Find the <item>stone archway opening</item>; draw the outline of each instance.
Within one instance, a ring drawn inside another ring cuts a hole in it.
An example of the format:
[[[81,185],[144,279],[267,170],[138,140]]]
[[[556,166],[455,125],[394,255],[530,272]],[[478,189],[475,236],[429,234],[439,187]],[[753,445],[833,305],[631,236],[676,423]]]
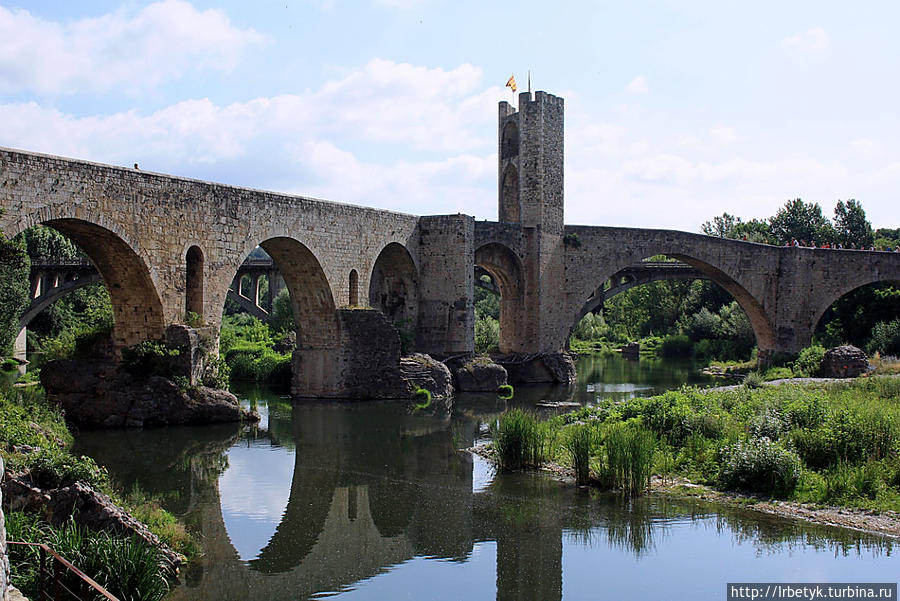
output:
[[[349,288],[348,292],[349,304],[352,308],[359,305],[359,281],[358,271],[355,269],[351,269],[349,276]]]
[[[680,354],[696,352],[697,356],[712,358],[749,358],[754,344],[758,347],[760,360],[767,362],[775,347],[775,331],[761,304],[745,289],[721,270],[701,260],[681,254],[673,253],[665,255],[655,255],[633,264],[625,266],[602,281],[578,312],[570,336],[583,340],[602,340],[617,343],[653,335],[673,336],[672,348],[681,347]]]
[[[186,321],[197,321],[202,323],[204,319],[204,256],[202,250],[195,244],[188,249],[185,259],[185,271],[186,275],[185,288],[185,311]]]
[[[489,276],[495,290],[500,295],[499,310],[499,334],[498,349],[501,354],[524,352],[527,348],[527,329],[524,318],[524,290],[523,269],[520,259],[507,246],[497,243],[488,243],[475,250],[475,266],[483,271]]]
[[[862,285],[845,292],[826,306],[820,307],[815,317],[813,332],[811,342],[828,348],[845,344],[851,344],[864,350],[869,354],[877,353],[891,355],[900,355],[900,348],[892,342],[893,336],[884,337],[888,332],[883,328],[888,327],[891,332],[900,327],[892,324],[900,320],[900,281],[882,281]]]
[[[417,328],[419,299],[418,272],[410,254],[406,248],[398,243],[390,243],[382,249],[373,265],[369,288],[369,302],[372,307],[381,311],[399,332],[403,351],[409,351],[414,341]]]
[[[118,235],[105,227],[80,219],[66,218],[43,221],[41,225],[54,229],[70,240],[82,250],[98,273],[109,295],[113,318],[111,341],[115,350],[135,345],[146,340],[161,340],[165,338],[165,321],[162,303],[145,262],[129,244]],[[61,284],[57,279],[54,284]]]

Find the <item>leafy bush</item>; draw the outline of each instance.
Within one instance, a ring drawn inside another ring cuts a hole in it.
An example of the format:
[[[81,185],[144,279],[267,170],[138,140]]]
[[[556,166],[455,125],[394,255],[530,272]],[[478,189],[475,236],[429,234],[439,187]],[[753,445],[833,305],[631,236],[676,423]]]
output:
[[[500,331],[499,321],[488,315],[483,315],[476,320],[475,325],[475,350],[479,353],[494,353],[499,351]]]
[[[812,346],[802,350],[794,364],[793,370],[796,375],[804,377],[815,377],[819,375],[821,370],[821,366],[826,350],[820,346]]]
[[[880,322],[875,325],[872,330],[871,339],[867,347],[869,354],[873,354],[877,352],[883,355],[900,355],[900,318],[887,322]]]
[[[727,488],[768,494],[787,495],[794,491],[800,472],[800,460],[797,454],[781,446],[768,438],[764,437],[747,441],[739,441],[720,450],[722,467],[719,480],[721,485]]]
[[[264,382],[276,388],[285,389],[290,387],[291,375],[291,355],[278,353],[266,346],[260,345],[241,344],[230,349],[225,355],[225,360],[231,371],[230,377],[235,380]]]
[[[775,407],[767,407],[763,412],[758,414],[751,419],[748,425],[748,430],[752,438],[767,438],[773,440],[777,440],[786,428],[780,412]]]
[[[168,347],[164,342],[148,340],[122,350],[122,367],[128,372],[139,377],[147,377],[155,375],[171,378],[173,374],[173,360],[180,356],[180,349]]]
[[[56,488],[68,486],[79,480],[83,481],[98,489],[109,488],[109,479],[105,469],[97,465],[91,458],[84,456],[77,457],[66,452],[56,449],[43,450],[32,460],[30,472],[31,479],[42,488]]]
[[[836,450],[834,433],[828,428],[819,427],[814,429],[802,428],[795,430],[791,433],[791,442],[806,466],[813,469],[824,469],[838,462],[838,455]]]
[[[663,339],[659,349],[660,354],[665,357],[682,357],[691,356],[693,349],[693,343],[687,335],[681,334],[674,334],[667,336]]]

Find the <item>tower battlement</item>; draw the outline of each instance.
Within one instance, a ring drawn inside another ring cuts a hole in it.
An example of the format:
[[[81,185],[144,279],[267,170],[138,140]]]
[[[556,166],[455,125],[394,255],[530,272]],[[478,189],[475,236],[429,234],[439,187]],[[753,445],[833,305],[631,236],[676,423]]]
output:
[[[533,96],[530,92],[520,93],[518,110],[506,101],[499,102],[498,139],[498,201],[500,222],[520,223],[525,227],[539,227],[547,233],[562,233],[564,225],[563,171],[564,167],[564,99],[542,91],[536,91]]]

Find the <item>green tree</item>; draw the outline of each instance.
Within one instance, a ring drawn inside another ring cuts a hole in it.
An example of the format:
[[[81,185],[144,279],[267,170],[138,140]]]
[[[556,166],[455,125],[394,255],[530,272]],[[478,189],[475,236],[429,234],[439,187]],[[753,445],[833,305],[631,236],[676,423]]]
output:
[[[735,229],[741,222],[740,218],[726,212],[720,216],[716,216],[712,220],[705,222],[701,225],[701,232],[707,235],[726,238],[735,238],[734,233]]]
[[[736,239],[745,239],[752,242],[767,243],[771,241],[772,234],[768,223],[754,218],[749,221],[745,222],[740,218],[726,212],[721,216],[717,216],[701,225],[702,233],[713,236]]]
[[[874,238],[871,224],[866,218],[866,214],[860,203],[853,198],[844,203],[841,199],[837,203],[834,214],[834,221],[835,241],[841,243],[846,249],[854,245],[858,248],[873,246]]]
[[[8,354],[19,331],[19,319],[28,302],[30,262],[22,241],[9,240],[0,232],[0,354]]]
[[[72,258],[85,257],[85,255],[77,245],[64,235],[50,227],[37,225],[26,229],[17,238],[22,238],[30,258]]]
[[[798,198],[787,202],[768,222],[775,242],[781,245],[788,243],[794,238],[809,243],[815,242],[818,244],[833,241],[834,237],[834,231],[830,222],[822,213],[819,203],[807,203]]]

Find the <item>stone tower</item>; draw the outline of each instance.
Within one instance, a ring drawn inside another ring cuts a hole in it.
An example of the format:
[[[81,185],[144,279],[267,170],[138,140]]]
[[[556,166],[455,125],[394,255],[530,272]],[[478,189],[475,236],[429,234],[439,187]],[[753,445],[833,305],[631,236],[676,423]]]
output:
[[[519,223],[524,227],[540,226],[545,234],[562,234],[564,225],[563,205],[564,125],[564,99],[538,90],[533,97],[529,91],[519,94],[519,109],[515,110],[507,101],[499,102],[499,129],[498,133],[499,151],[499,222]]]
[[[555,352],[565,347],[570,324],[564,323],[570,318],[562,309],[565,304],[566,276],[564,244],[564,197],[563,188],[564,150],[564,102],[562,98],[538,90],[533,96],[530,92],[519,94],[519,107],[517,111],[507,102],[500,102],[498,131],[499,151],[499,222],[520,225],[520,242],[516,259],[521,263],[522,297],[501,301],[501,331],[506,307],[508,323],[518,324],[514,335],[506,339],[506,349],[524,353]]]

